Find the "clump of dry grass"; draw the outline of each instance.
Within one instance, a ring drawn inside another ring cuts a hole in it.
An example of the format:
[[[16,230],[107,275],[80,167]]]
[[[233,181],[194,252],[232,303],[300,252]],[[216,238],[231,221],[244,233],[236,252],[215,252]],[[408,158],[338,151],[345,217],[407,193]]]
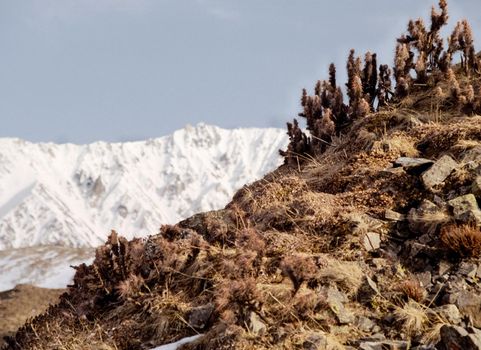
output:
[[[312,258],[301,255],[292,255],[284,258],[281,265],[282,272],[290,279],[293,284],[293,294],[295,295],[301,286],[303,282],[313,277],[316,271],[316,266]]]
[[[440,238],[441,242],[445,249],[454,255],[461,258],[467,258],[479,256],[481,253],[481,231],[476,227],[469,225],[450,225],[442,228]]]
[[[405,333],[410,337],[422,334],[429,320],[426,309],[424,306],[418,303],[413,300],[409,300],[403,307],[397,307],[394,312],[394,316],[396,320],[400,325]]]
[[[334,283],[338,285],[340,289],[351,295],[355,294],[361,285],[364,277],[364,273],[358,263],[354,262],[349,262],[334,260],[330,260],[325,267],[321,268],[315,276],[323,283]]]
[[[116,289],[120,295],[120,299],[126,300],[132,298],[136,296],[140,293],[144,283],[143,277],[132,274],[126,279],[120,282]]]
[[[423,288],[418,280],[414,279],[407,279],[399,284],[396,288],[398,291],[402,293],[404,297],[408,300],[414,300],[414,301],[419,303],[423,301],[425,297],[426,292],[424,288]]]

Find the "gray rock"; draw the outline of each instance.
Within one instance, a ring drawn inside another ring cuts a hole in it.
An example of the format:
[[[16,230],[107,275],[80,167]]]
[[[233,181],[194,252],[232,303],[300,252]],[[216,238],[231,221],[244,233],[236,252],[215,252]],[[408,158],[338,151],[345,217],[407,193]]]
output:
[[[406,350],[410,348],[410,343],[406,341],[391,341],[385,340],[387,341],[369,342],[364,342],[360,343],[359,348],[359,349],[366,350]]]
[[[303,344],[303,349],[308,350],[339,350],[346,349],[336,342],[324,333],[320,332],[316,332],[308,335]]]
[[[384,216],[386,220],[391,221],[397,222],[405,220],[405,215],[401,214],[390,209],[387,209],[385,212]]]
[[[453,304],[448,304],[446,305],[440,306],[433,309],[433,311],[443,319],[447,321],[451,324],[454,325],[458,325],[461,321],[461,315],[458,308]]]
[[[481,146],[476,146],[465,152],[463,157],[462,160],[465,163],[471,162],[480,163],[481,161]]]
[[[474,180],[471,186],[471,191],[477,198],[481,198],[481,176],[477,176]]]
[[[445,180],[451,173],[454,170],[458,167],[458,163],[454,159],[447,155],[444,155],[435,162],[428,170],[424,172],[421,176],[422,181],[426,189],[432,190],[443,183]]]
[[[365,332],[369,332],[373,330],[373,329],[376,325],[372,320],[367,317],[363,316],[358,316],[357,318],[356,316],[355,324],[358,329]]]
[[[337,319],[340,324],[349,324],[354,322],[355,318],[352,312],[346,309],[343,303],[348,300],[346,295],[341,292],[335,288],[330,287],[327,292],[327,298],[326,300],[331,310],[336,316]]]
[[[249,329],[252,333],[256,335],[263,334],[266,330],[267,328],[265,324],[257,313],[253,312],[251,312],[249,318]]]
[[[346,213],[343,217],[346,222],[350,227],[353,234],[360,236],[369,232],[373,232],[381,234],[387,232],[386,223],[382,220],[376,219],[366,214],[350,213]]]
[[[451,268],[451,264],[448,262],[444,260],[442,260],[439,262],[438,269],[438,275],[442,276],[443,275],[447,273]]]
[[[473,263],[466,262],[462,262],[459,267],[458,270],[458,274],[460,274],[462,276],[473,278],[475,278],[478,270],[478,265]]]
[[[359,288],[357,296],[359,301],[362,303],[369,304],[376,295],[380,294],[376,284],[372,279],[367,276],[365,276],[360,288]]]
[[[412,208],[409,212],[407,219],[409,228],[412,232],[419,233],[431,233],[435,232],[439,225],[443,224],[449,220],[449,216],[445,209],[438,206],[427,199],[423,200],[418,208]]]
[[[431,281],[432,277],[431,272],[427,271],[424,272],[416,274],[416,277],[420,283],[422,287],[427,287],[431,285],[432,283]]]
[[[367,251],[371,251],[376,250],[380,248],[381,240],[381,238],[379,234],[374,232],[367,232],[364,236],[362,242],[362,243],[364,247]]]
[[[448,201],[448,204],[452,209],[455,219],[464,223],[474,223],[479,226],[481,223],[481,210],[480,210],[475,197],[473,194],[466,194],[468,195],[461,196]]]
[[[433,160],[422,158],[399,157],[394,163],[394,167],[402,167],[408,173],[414,175],[418,175],[430,168],[434,164]]]
[[[481,350],[481,336],[475,333],[473,334],[468,333],[468,331],[462,327],[450,325],[443,325],[440,330],[441,341],[436,345],[436,349],[443,350],[461,349],[464,350]]]
[[[481,328],[481,296],[475,293],[466,291],[460,291],[457,295],[456,301],[456,305],[461,313],[461,314],[469,316],[472,319],[474,327]]]
[[[212,304],[207,304],[197,307],[193,308],[190,312],[188,318],[188,322],[191,327],[198,329],[203,329],[206,325],[212,314],[214,310],[214,305]]]

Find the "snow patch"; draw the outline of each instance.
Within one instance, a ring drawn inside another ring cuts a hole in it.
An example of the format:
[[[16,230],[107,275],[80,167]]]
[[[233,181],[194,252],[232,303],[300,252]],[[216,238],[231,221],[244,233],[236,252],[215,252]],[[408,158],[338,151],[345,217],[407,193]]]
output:
[[[178,349],[181,345],[190,343],[201,337],[201,335],[195,335],[197,336],[193,336],[182,339],[174,343],[164,345],[151,349],[152,350],[174,350]]]

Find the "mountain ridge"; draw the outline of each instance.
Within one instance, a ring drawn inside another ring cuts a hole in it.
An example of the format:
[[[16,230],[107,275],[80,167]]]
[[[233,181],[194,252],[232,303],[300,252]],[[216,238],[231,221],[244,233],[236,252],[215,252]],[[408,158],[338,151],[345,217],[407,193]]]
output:
[[[0,138],[0,249],[29,247],[39,245],[57,245],[73,247],[92,247],[103,243],[112,228],[129,237],[144,236],[157,231],[161,224],[174,223],[196,212],[217,209],[226,204],[233,192],[247,182],[255,180],[276,167],[282,160],[274,151],[287,145],[287,137],[281,129],[258,129],[252,128],[228,130],[200,123],[196,126],[187,126],[167,136],[143,141],[109,143],[100,141],[85,145],[45,143],[34,143],[16,138]]]

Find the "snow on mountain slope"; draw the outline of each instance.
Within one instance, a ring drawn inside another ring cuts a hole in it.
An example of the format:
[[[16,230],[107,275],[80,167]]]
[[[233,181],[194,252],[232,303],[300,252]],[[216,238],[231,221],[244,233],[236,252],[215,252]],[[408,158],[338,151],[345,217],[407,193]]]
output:
[[[0,251],[0,292],[12,289],[19,284],[32,284],[39,287],[50,288],[64,288],[72,282],[75,271],[71,266],[75,266],[84,263],[92,263],[94,256],[94,248],[76,248],[56,246],[39,246],[34,247],[11,249]]]
[[[169,136],[142,142],[112,143],[99,142],[87,145],[35,143],[9,138],[0,139],[0,249],[32,247],[39,245],[54,245],[72,247],[93,247],[103,243],[112,228],[128,238],[156,233],[161,224],[174,223],[197,212],[222,208],[237,189],[276,168],[282,160],[278,155],[278,149],[287,147],[287,137],[282,129],[241,129],[227,130],[199,123],[196,127],[189,126]]]

